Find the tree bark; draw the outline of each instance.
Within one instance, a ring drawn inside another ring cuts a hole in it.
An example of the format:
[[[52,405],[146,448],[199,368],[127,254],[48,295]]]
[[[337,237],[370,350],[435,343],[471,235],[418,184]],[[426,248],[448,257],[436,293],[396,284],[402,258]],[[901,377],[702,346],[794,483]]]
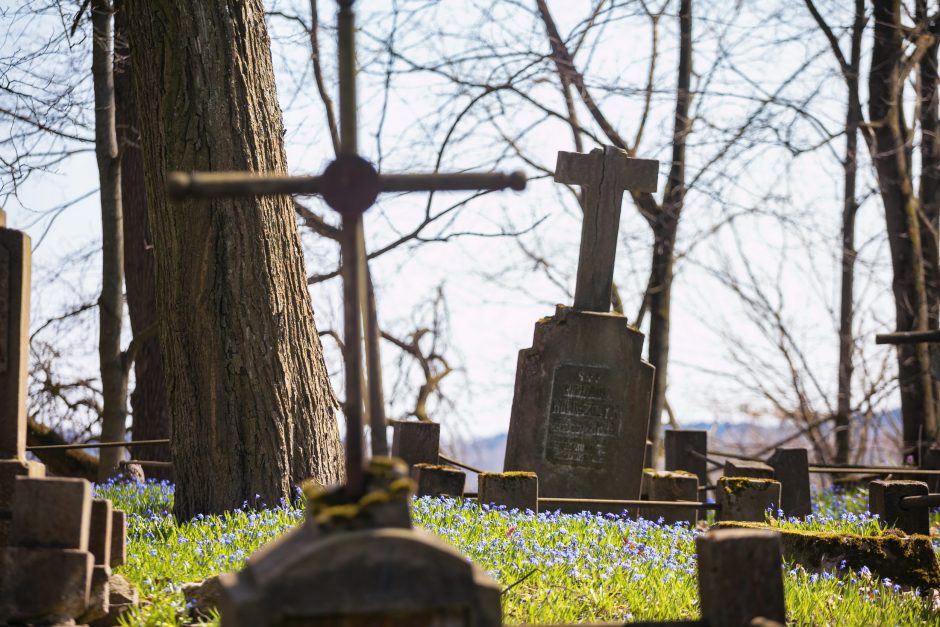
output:
[[[103,411],[101,435],[102,441],[121,441],[125,438],[127,378],[122,359],[121,336],[123,317],[123,247],[121,181],[121,166],[116,134],[112,42],[112,9],[108,0],[93,0],[91,4],[93,32],[92,68],[95,103],[95,145],[99,176],[102,224],[102,290],[99,300],[99,357],[102,383]],[[125,453],[123,448],[101,448],[98,480],[104,481],[117,471],[119,462]]]
[[[165,193],[165,175],[172,170],[245,170],[282,173],[286,172],[281,115],[277,100],[263,5],[260,0],[128,0],[127,8],[151,222],[155,251],[160,334],[172,420],[173,459],[177,482],[175,513],[181,520],[199,513],[217,513],[258,499],[269,504],[292,496],[292,486],[309,477],[326,484],[342,479],[340,443],[335,413],[336,402],[328,380],[307,287],[300,244],[290,197],[197,200],[170,200]]]
[[[672,287],[678,225],[686,194],[685,177],[686,139],[691,130],[692,122],[689,116],[691,101],[692,31],[692,0],[681,0],[679,13],[680,39],[678,78],[672,147],[672,161],[661,207],[651,222],[654,240],[649,297],[650,324],[648,342],[649,361],[656,369],[650,416],[649,439],[656,449],[660,436],[662,415],[666,405],[666,394],[668,375],[671,291]]]
[[[164,376],[162,355],[156,330],[158,320],[157,313],[154,255],[147,206],[146,187],[140,142],[137,106],[133,83],[133,70],[128,43],[129,34],[124,0],[119,0],[115,6],[115,86],[116,120],[121,156],[121,188],[122,192],[125,283],[127,307],[135,344],[134,361],[135,385],[130,397],[133,420],[133,438],[139,440],[170,439],[170,419]],[[172,461],[169,445],[144,447],[134,454],[136,458],[157,461]],[[172,472],[147,466],[147,476],[159,479],[172,479]]]
[[[904,84],[902,69],[905,58],[900,13],[900,0],[875,0],[873,5],[874,35],[869,82],[869,116],[874,132],[873,158],[884,207],[893,271],[892,289],[894,293],[897,331],[927,330],[929,321],[921,236],[918,200],[913,193],[912,176],[906,128],[901,104]],[[926,345],[898,345],[899,382],[903,420],[904,457],[911,455],[918,459],[917,443],[922,439],[932,439],[935,411]]]
[[[834,421],[835,429],[835,463],[848,465],[851,449],[851,409],[854,348],[854,272],[857,253],[855,249],[855,225],[858,208],[856,191],[857,183],[857,154],[860,117],[859,83],[862,35],[865,27],[865,0],[855,0],[855,13],[852,30],[852,42],[849,60],[845,75],[848,100],[845,125],[846,141],[844,167],[844,191],[842,221],[842,245],[841,258],[837,413]]]

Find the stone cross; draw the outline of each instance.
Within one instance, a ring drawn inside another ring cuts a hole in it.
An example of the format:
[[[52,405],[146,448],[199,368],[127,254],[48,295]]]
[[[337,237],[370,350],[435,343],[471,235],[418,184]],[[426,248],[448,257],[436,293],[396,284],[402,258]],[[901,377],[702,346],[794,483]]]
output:
[[[346,391],[345,413],[347,422],[346,455],[347,495],[355,495],[361,490],[363,479],[363,454],[362,429],[364,422],[369,421],[374,445],[380,442],[379,450],[385,449],[385,420],[379,391],[378,334],[369,332],[369,321],[376,319],[367,299],[368,266],[364,242],[363,213],[374,204],[380,192],[427,191],[476,191],[526,188],[526,177],[522,172],[504,173],[443,173],[380,175],[370,163],[357,154],[357,124],[355,21],[352,6],[355,0],[338,0],[340,146],[337,157],[320,176],[296,177],[243,172],[173,173],[167,178],[170,195],[196,197],[298,194],[320,194],[328,205],[342,215],[341,243],[342,273],[344,289],[344,328]],[[363,371],[363,337],[366,343],[366,356],[373,376],[366,381]]]
[[[656,192],[659,161],[629,158],[624,151],[611,146],[592,150],[589,154],[558,152],[554,181],[559,183],[579,185],[584,189],[583,222],[574,305],[576,309],[606,313],[610,310],[612,285],[623,191]]]

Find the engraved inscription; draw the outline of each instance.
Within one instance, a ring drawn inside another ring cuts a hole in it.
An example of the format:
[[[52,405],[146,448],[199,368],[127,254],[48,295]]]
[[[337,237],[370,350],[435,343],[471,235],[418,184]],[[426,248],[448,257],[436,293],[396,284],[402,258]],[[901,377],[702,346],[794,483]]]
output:
[[[564,364],[556,367],[553,378],[550,409],[544,455],[546,460],[557,463],[586,467],[602,467],[608,464],[611,449],[620,440],[624,410],[621,400],[614,400],[619,395],[611,368]]]
[[[6,372],[9,366],[9,357],[10,315],[10,255],[8,250],[0,245],[0,373]]]

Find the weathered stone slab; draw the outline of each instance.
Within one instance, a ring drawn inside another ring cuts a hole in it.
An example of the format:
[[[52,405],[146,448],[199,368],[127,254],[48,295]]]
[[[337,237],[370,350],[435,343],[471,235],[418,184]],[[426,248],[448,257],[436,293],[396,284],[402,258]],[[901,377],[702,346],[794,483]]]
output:
[[[19,477],[16,481],[13,509],[16,514],[13,519],[11,538],[11,543],[21,547],[35,547],[73,549],[85,552],[88,548],[91,512],[91,484],[83,479],[61,478],[44,478],[40,479]]]
[[[439,463],[440,431],[440,424],[431,422],[405,421],[394,421],[393,425],[392,456],[401,459],[411,466],[421,463],[435,465]]]
[[[707,485],[708,479],[706,459],[707,451],[707,430],[664,430],[665,467],[666,471],[686,471],[695,474],[698,478],[700,485]]]
[[[718,481],[716,492],[716,500],[718,507],[718,519],[724,521],[763,522],[766,518],[767,510],[772,508],[774,512],[780,504],[781,484],[775,480],[738,477],[721,477]]]
[[[25,233],[0,227],[0,459],[25,460],[26,416],[27,394],[26,390],[29,324],[30,261],[31,247],[30,239]]]
[[[744,529],[723,529],[709,532],[696,538],[700,597],[703,621],[712,626],[742,626],[754,624],[753,619],[760,618],[781,623],[786,623],[786,609],[783,582],[780,535],[772,531]]]
[[[781,535],[783,556],[785,560],[799,564],[809,572],[832,572],[845,568],[857,570],[867,568],[876,576],[883,579],[888,578],[897,583],[923,589],[940,588],[940,565],[929,537],[920,535],[907,537],[891,530],[880,536],[868,536],[809,531],[796,529],[773,529]],[[771,529],[768,525],[761,523],[719,522],[712,529],[740,528],[755,529]]]
[[[629,326],[625,318],[619,315],[584,311],[558,306],[555,315],[537,322],[532,348],[520,351],[504,467],[506,471],[529,471],[538,474],[540,493],[548,497],[614,499],[638,499],[649,421],[649,410],[654,368],[640,358],[644,335]]]
[[[918,496],[928,494],[927,483],[917,481],[876,480],[869,483],[869,509],[872,514],[877,514],[886,525],[896,527],[909,534],[929,534],[929,509],[924,507],[914,508],[902,508],[901,499],[907,496]]]
[[[94,565],[93,570],[88,603],[84,611],[78,618],[79,623],[89,623],[103,618],[109,614],[110,608],[110,581],[112,574],[110,567],[105,565]]]
[[[509,472],[507,473],[480,473],[478,480],[479,500],[480,504],[493,504],[505,506],[508,510],[517,509],[523,512],[527,510],[538,513],[538,478],[535,473],[527,472]]]
[[[109,580],[108,614],[89,623],[89,627],[113,627],[119,624],[121,615],[139,603],[139,593],[134,586],[120,575],[112,575]]]
[[[0,623],[31,623],[46,624],[67,623],[83,613],[88,603],[93,569],[93,557],[89,552],[69,549],[47,549],[16,547],[0,548]]]
[[[762,462],[728,459],[725,463],[723,476],[730,477],[745,477],[761,479],[775,479],[774,472],[772,467]]]
[[[780,481],[782,490],[781,497],[781,506],[786,516],[802,518],[812,513],[812,507],[809,474],[808,451],[804,448],[777,448],[768,461],[773,470],[775,479]]]
[[[458,497],[463,495],[466,478],[466,472],[451,467],[431,464],[414,464],[411,473],[416,485],[416,493],[417,497],[429,496],[433,497],[442,496],[453,496]]]

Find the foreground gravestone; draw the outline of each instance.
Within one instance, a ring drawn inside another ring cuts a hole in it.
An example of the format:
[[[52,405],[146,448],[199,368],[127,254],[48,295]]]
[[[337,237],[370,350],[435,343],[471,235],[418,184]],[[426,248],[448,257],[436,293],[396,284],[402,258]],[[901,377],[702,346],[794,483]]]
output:
[[[0,509],[9,510],[12,505],[16,476],[41,477],[46,473],[42,464],[26,460],[26,390],[29,320],[30,267],[31,241],[25,233],[5,227],[6,213],[0,208]],[[3,516],[0,520],[0,547],[8,543],[10,519]]]
[[[362,627],[380,625],[387,627],[435,626],[446,627],[487,627],[501,625],[500,586],[483,571],[433,535],[411,527],[409,507],[412,484],[407,478],[407,468],[402,461],[374,457],[366,476],[366,490],[358,502],[352,504],[340,490],[328,492],[308,489],[307,522],[253,555],[240,573],[222,575],[221,625],[225,627],[246,626]]]
[[[555,181],[582,186],[584,193],[584,214],[574,307],[558,306],[554,315],[536,323],[532,348],[520,350],[504,466],[505,471],[529,471],[538,474],[539,491],[547,497],[637,499],[639,494],[649,423],[649,411],[654,369],[641,358],[643,334],[631,327],[622,315],[609,313],[612,281],[623,191],[655,191],[658,161],[631,159],[622,151],[610,146],[584,154],[559,152]]]

